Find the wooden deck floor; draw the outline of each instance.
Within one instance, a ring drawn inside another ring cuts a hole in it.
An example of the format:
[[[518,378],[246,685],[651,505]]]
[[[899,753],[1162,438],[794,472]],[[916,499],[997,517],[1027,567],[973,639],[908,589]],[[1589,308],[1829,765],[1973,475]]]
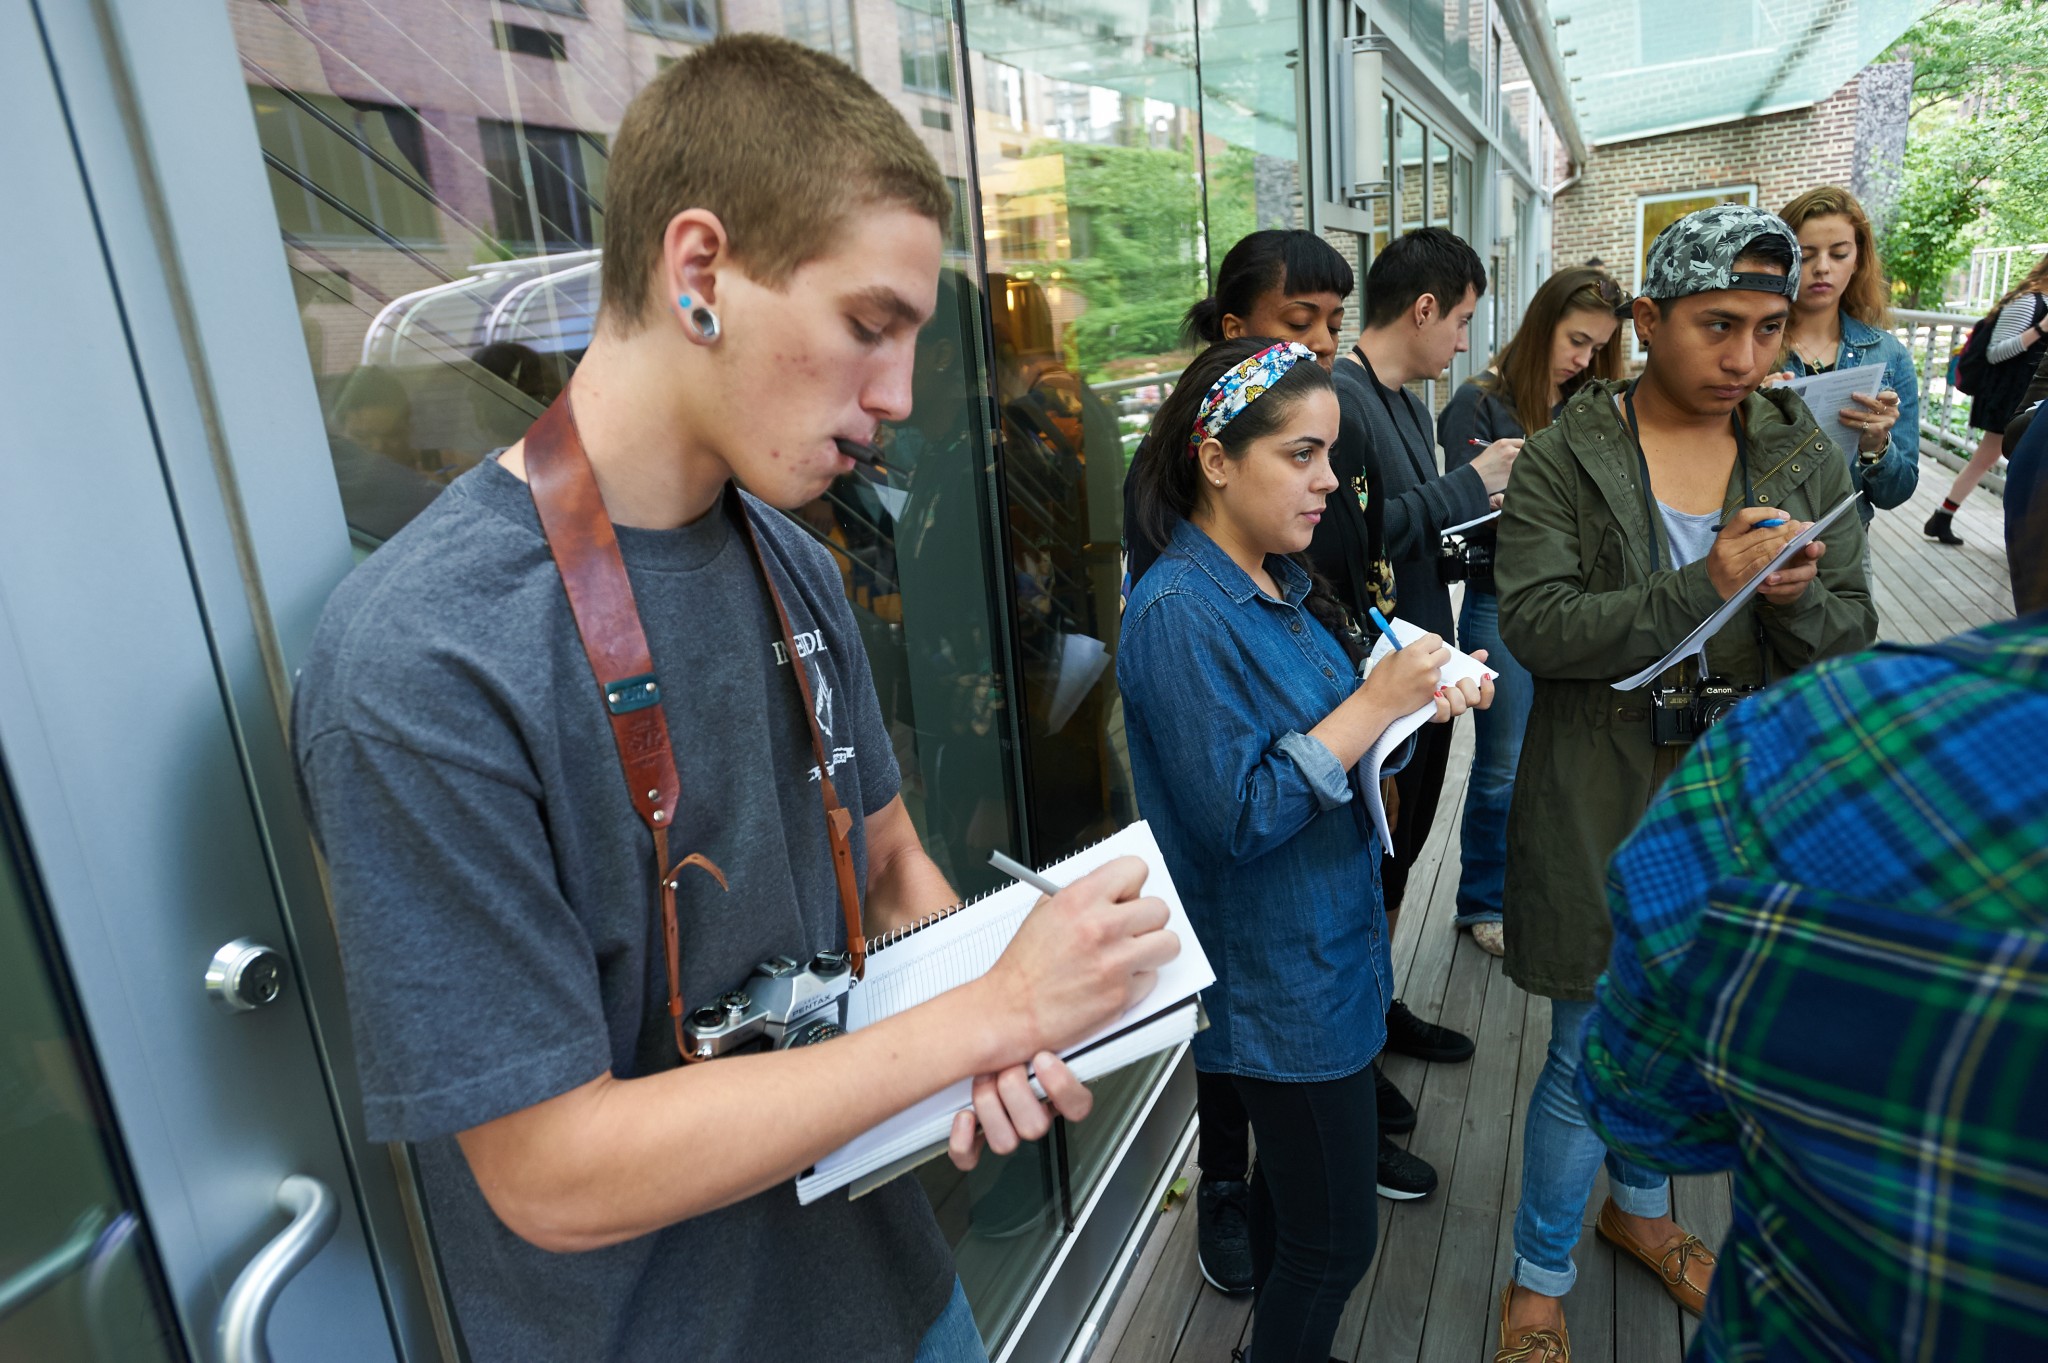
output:
[[[1392,945],[1397,992],[1420,1014],[1475,1036],[1478,1054],[1467,1064],[1439,1067],[1390,1056],[1385,1071],[1419,1108],[1409,1147],[1436,1166],[1441,1182],[1432,1197],[1403,1205],[1380,1201],[1380,1246],[1371,1269],[1349,1303],[1332,1352],[1356,1363],[1487,1363],[1494,1352],[1498,1294],[1507,1279],[1521,1170],[1522,1116],[1541,1065],[1549,1029],[1549,1002],[1524,993],[1503,976],[1499,963],[1450,926],[1459,871],[1458,832],[1472,749],[1471,725],[1461,721],[1436,828],[1411,881],[1411,911],[1402,916]],[[1943,548],[1924,540],[1919,528],[1948,488],[1947,473],[1928,464],[1919,493],[1908,505],[1878,515],[1872,534],[1873,581],[1884,640],[1925,642],[2012,615],[1998,499],[1979,492],[1956,518],[1963,548]],[[1248,1334],[1250,1299],[1226,1297],[1205,1285],[1195,1263],[1195,1218],[1188,1200],[1160,1212],[1090,1355],[1090,1363],[1226,1363]],[[1579,1279],[1566,1307],[1579,1363],[1678,1363],[1694,1328],[1647,1271],[1617,1257],[1590,1229],[1606,1191],[1604,1172],[1588,1205],[1578,1255]],[[1673,1195],[1679,1221],[1716,1245],[1729,1220],[1726,1177],[1678,1179]]]

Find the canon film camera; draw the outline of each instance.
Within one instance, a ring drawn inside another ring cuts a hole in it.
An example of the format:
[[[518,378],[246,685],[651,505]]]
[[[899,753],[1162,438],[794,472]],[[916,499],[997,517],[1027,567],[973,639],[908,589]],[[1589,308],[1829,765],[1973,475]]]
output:
[[[744,987],[719,996],[714,1005],[693,1010],[682,1025],[692,1059],[702,1060],[754,1050],[784,1049],[814,1044],[843,1034],[847,996],[853,978],[847,953],[823,950],[803,966],[785,955],[760,962]]]
[[[1462,581],[1490,589],[1493,582],[1494,545],[1488,540],[1469,540],[1460,535],[1454,534],[1442,538],[1438,548],[1437,569],[1440,581],[1448,586]]]
[[[1762,686],[1738,685],[1721,676],[1707,676],[1690,685],[1653,686],[1649,693],[1652,742],[1660,746],[1685,746],[1693,743],[1744,699],[1763,690]]]

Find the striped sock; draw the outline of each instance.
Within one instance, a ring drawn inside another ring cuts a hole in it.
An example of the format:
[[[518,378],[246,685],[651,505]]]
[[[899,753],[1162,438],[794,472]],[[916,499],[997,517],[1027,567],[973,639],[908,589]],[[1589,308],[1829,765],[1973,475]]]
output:
[[[1958,511],[1960,503],[1952,499],[1944,498],[1941,505],[1943,511],[1952,514]]]

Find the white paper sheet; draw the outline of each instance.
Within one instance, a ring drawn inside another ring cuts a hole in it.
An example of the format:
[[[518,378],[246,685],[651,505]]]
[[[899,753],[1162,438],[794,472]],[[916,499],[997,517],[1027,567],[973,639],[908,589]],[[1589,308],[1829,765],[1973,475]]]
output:
[[[1883,387],[1884,364],[1874,362],[1853,368],[1806,376],[1779,383],[1778,388],[1798,394],[1807,405],[1822,433],[1849,457],[1854,458],[1861,433],[1841,422],[1839,413],[1846,409],[1859,409],[1851,395],[1875,396]]]
[[[1059,669],[1048,715],[1049,733],[1058,734],[1072,717],[1082,701],[1100,678],[1110,661],[1106,646],[1101,640],[1081,634],[1066,634],[1061,636]]]
[[[1446,538],[1451,535],[1494,520],[1502,514],[1500,510],[1496,509],[1484,515],[1446,528],[1440,532],[1440,538]]]
[[[1087,1038],[1061,1052],[1084,1081],[1188,1039],[1195,1030],[1194,998],[1215,982],[1214,973],[1192,929],[1149,826],[1141,821],[1051,867],[1044,874],[1063,886],[1121,855],[1137,856],[1148,864],[1145,893],[1166,902],[1169,928],[1180,940],[1180,954],[1160,968],[1148,996]],[[852,987],[845,1025],[853,1032],[987,973],[1041,896],[1031,887],[1013,882],[870,954],[864,979]],[[944,1138],[953,1116],[971,1104],[971,1083],[963,1080],[880,1124],[824,1158],[796,1183],[800,1202],[807,1203],[910,1159]]]
[[[1372,814],[1383,848],[1392,848],[1391,834],[1379,788],[1382,766],[1407,738],[1435,715],[1434,699],[1390,724],[1361,760]],[[1477,681],[1496,678],[1500,674],[1454,648],[1440,672],[1440,681],[1446,686],[1467,679]],[[1398,618],[1389,623],[1404,646],[1428,632],[1421,627]],[[1396,650],[1393,640],[1383,633],[1368,659],[1368,667],[1376,667]]]
[[[1857,501],[1861,494],[1852,493],[1785,545],[1777,555],[1664,657],[1641,671],[1613,684],[1613,689],[1620,691],[1634,690],[1668,669],[1683,658],[1695,653],[1728,622],[1756,591],[1767,576],[1783,567],[1793,555],[1816,539]]]

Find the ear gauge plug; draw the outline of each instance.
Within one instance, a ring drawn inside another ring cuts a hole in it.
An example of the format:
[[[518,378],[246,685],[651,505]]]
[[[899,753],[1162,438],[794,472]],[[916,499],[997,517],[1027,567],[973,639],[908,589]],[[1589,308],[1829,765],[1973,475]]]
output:
[[[708,306],[695,303],[689,294],[678,294],[677,304],[692,334],[691,339],[701,344],[709,345],[716,342],[722,334],[720,321],[715,312]]]

